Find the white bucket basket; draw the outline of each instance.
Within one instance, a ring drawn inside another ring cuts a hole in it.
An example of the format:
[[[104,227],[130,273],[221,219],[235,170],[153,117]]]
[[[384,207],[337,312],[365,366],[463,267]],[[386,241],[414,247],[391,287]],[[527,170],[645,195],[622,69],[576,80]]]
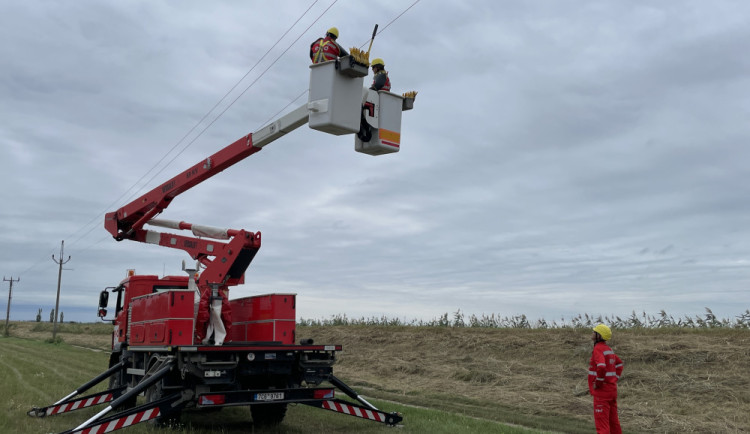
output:
[[[371,134],[358,134],[355,138],[355,151],[371,155],[381,155],[400,151],[401,118],[404,98],[399,95],[385,91],[376,91],[369,89],[364,89],[363,100],[364,119]],[[365,141],[363,136],[370,136],[369,140]]]
[[[352,68],[348,68],[347,58],[343,58],[339,61],[335,60],[310,65],[310,81],[308,105],[309,115],[309,128],[337,135],[349,134],[358,132],[360,127],[360,111],[362,100],[363,75],[351,73]],[[364,68],[364,76],[368,71]]]

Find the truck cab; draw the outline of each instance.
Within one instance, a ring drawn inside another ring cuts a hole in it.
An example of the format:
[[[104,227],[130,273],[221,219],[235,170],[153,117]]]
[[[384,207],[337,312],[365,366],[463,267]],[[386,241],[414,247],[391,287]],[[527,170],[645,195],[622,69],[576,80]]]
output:
[[[154,294],[167,293],[175,291],[180,291],[184,297],[188,291],[188,276],[167,276],[160,278],[155,275],[137,275],[131,270],[126,278],[121,281],[117,287],[106,288],[100,295],[99,315],[104,321],[108,306],[108,293],[111,292],[118,295],[114,306],[114,317],[110,319],[114,326],[112,344],[112,351],[118,351],[123,344],[129,345],[129,333],[132,329],[130,322],[132,318],[131,305],[135,299]],[[160,307],[153,304],[150,309],[157,309]],[[139,316],[139,310],[144,308],[137,308],[135,316]]]

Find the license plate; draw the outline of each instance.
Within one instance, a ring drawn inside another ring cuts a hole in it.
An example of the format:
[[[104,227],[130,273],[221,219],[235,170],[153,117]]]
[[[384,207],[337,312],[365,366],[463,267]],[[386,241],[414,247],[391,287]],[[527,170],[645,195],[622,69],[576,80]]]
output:
[[[261,393],[255,394],[255,400],[258,401],[268,401],[283,400],[284,398],[284,393],[282,392],[275,392],[271,393]]]

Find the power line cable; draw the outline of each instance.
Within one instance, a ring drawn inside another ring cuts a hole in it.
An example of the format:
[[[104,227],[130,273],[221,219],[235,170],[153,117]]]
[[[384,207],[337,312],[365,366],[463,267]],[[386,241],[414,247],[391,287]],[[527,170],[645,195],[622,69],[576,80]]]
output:
[[[102,212],[72,234],[71,236],[90,225],[118,203],[126,194],[134,188],[150,173],[206,119],[239,85],[279,43],[291,30],[310,10],[319,0],[315,0],[308,8],[287,30],[276,42],[236,84],[194,125],[170,150],[128,189]],[[292,48],[310,29],[315,24],[339,1],[335,0],[281,53],[281,54],[226,107],[184,147],[145,183],[142,187],[134,192],[128,199],[129,201],[160,174],[199,138],[261,78]],[[396,21],[421,0],[416,0],[409,6],[384,26],[376,35],[383,33],[388,27]],[[305,90],[279,111],[260,126],[269,122],[309,91]],[[73,244],[92,232],[96,226],[92,226],[88,231],[71,242]],[[105,237],[83,249],[83,252],[104,241],[108,237]],[[24,274],[43,261],[41,259],[20,274]],[[365,41],[359,48],[365,47],[369,41]]]
[[[194,138],[182,149],[161,169],[151,177],[145,185],[149,184],[167,167],[196,141],[209,128],[262,77],[293,47],[310,29],[314,25],[336,4],[338,0],[334,0],[290,45],[252,82]],[[305,90],[279,111],[262,124],[261,126],[266,124],[275,118],[278,114],[282,112],[309,91]],[[276,46],[281,39],[301,20],[317,1],[317,0],[305,11],[274,45],[272,48]],[[250,71],[226,94],[222,99],[226,98],[249,73]],[[270,48],[253,67],[252,71],[257,65],[271,50]],[[86,250],[102,242],[106,237],[96,242],[85,249]],[[220,104],[221,100],[208,112],[212,111]],[[176,145],[166,154],[168,155],[177,145]],[[94,229],[92,228],[86,233],[89,233]],[[127,200],[132,200],[133,195]],[[167,156],[165,155],[160,162]]]
[[[186,145],[158,172],[152,176],[146,184],[150,184],[156,177],[178,157],[185,151],[230,108],[261,78],[265,75],[267,71],[277,63],[291,48],[303,36],[307,33],[311,27],[319,21],[338,0],[334,0],[302,33],[253,81],[223,110],[194,138]]]
[[[267,124],[287,108],[296,101],[302,96],[310,90],[306,89],[283,108],[270,117],[270,118],[260,125],[259,128]],[[398,15],[385,25],[376,35],[383,33],[386,29],[420,1],[421,0],[417,0],[409,6]],[[360,49],[366,45],[371,41],[367,40],[359,47]]]
[[[48,254],[43,257],[42,257],[30,266],[19,274],[19,275],[23,275],[25,276],[29,271],[33,269],[42,262],[47,260],[49,255],[55,252],[55,250],[50,250]]]
[[[382,33],[392,24],[402,16],[409,10],[419,2],[421,0],[417,0],[409,6],[397,16],[388,23],[381,29],[378,31],[376,35],[378,35]],[[360,49],[369,43],[369,40],[367,40],[359,47]]]
[[[287,35],[314,6],[320,0],[315,0],[277,40],[235,84],[217,101],[211,109],[206,112],[200,120],[158,160],[155,164],[130,187],[103,211],[96,215],[91,220],[66,238],[70,238],[88,226],[101,219],[101,217],[114,207],[132,190],[137,187],[146,176],[155,170],[191,133],[196,130],[201,123],[224,101],[240,84],[268,55]],[[173,159],[146,182],[140,189],[138,189],[126,200],[130,201],[136,195],[168,166],[175,159]],[[95,229],[98,225],[93,225],[89,230],[71,241],[68,245],[73,245],[85,237]],[[207,128],[206,128],[195,138],[197,139]]]
[[[163,162],[174,149],[178,146],[213,112],[268,55],[310,11],[319,0],[314,0],[310,5],[261,57],[217,102],[207,113],[146,172],[130,187],[101,212],[93,217],[91,220],[66,237],[71,238],[87,227],[91,226],[86,232],[72,240],[68,246],[74,245],[93,231],[98,226],[93,223],[101,219],[104,214],[114,207],[150,173]],[[147,185],[170,164],[202,134],[237,101],[238,97],[226,108],[184,148],[149,180],[144,186]],[[47,258],[45,255],[21,273],[24,274],[34,268]],[[268,71],[268,67],[264,72],[245,89],[240,95],[241,96],[261,77]],[[317,22],[338,0],[335,0],[313,23]],[[83,249],[86,250],[102,242],[106,237]],[[138,190],[132,194],[129,200],[139,192],[143,190],[143,186]],[[292,44],[296,43],[302,35],[299,36]],[[286,49],[282,55],[289,50],[291,46]],[[312,25],[303,32],[307,32]],[[271,66],[276,63],[277,59]]]
[[[242,96],[281,58],[309,29],[314,24],[339,0],[335,0],[295,41],[293,41],[281,54],[226,107],[184,147],[143,185],[144,186],[131,195],[126,201],[128,203],[147,185],[148,185],[159,175],[180,155],[186,150],[228,110]],[[227,97],[258,65],[271,51],[309,11],[319,0],[315,0],[308,8],[261,58],[256,63],[214,106],[191,130],[190,132],[194,131],[213,111],[220,103],[224,101]],[[186,138],[189,133],[173,146],[170,150],[157,164],[161,162]],[[143,176],[145,177],[150,171]]]
[[[306,89],[303,91],[296,97],[280,110],[271,116],[265,121],[258,126],[258,128],[262,127],[266,125],[276,118],[277,116],[289,107],[303,96],[310,90]]]
[[[254,80],[227,106],[186,145],[176,154],[157,172],[143,185],[148,185],[197,140],[228,110],[259,80],[303,37],[331,8],[339,0],[334,0],[290,45]],[[294,23],[261,58],[222,98],[191,130],[192,131],[231,93],[270,52],[312,8],[318,0],[316,0]],[[187,136],[187,134],[165,154],[157,164],[163,161]],[[308,91],[306,90],[277,113],[280,113],[283,111]],[[84,248],[84,251],[102,242],[106,237]],[[127,200],[128,202],[132,200],[134,196],[144,188],[141,188],[132,194]],[[78,238],[79,239],[93,231],[96,226],[92,226],[84,235]],[[140,178],[136,184],[139,182],[154,169],[155,165],[145,175]],[[124,195],[124,194],[117,199],[118,202]],[[110,209],[116,204],[112,204],[108,209]],[[130,191],[135,185],[126,191]]]
[[[277,58],[226,107],[205,127],[165,165],[148,180],[144,185],[148,185],[199,138],[261,78],[282,58],[301,37],[309,31],[311,27],[315,24],[339,1],[335,0],[277,57]],[[319,0],[315,0],[305,11],[264,54],[256,63],[191,129],[148,171],[130,188],[126,192],[133,188],[156,167],[206,119],[237,87],[279,43],[313,7]],[[379,35],[420,1],[416,0],[388,23],[377,33]],[[279,111],[264,122],[261,126],[269,122],[304,95],[308,91],[305,90]],[[142,187],[127,198],[128,202],[144,188]],[[108,209],[115,205],[126,194],[122,194]],[[78,239],[87,235],[96,227],[93,227]],[[369,42],[365,41],[360,48]]]

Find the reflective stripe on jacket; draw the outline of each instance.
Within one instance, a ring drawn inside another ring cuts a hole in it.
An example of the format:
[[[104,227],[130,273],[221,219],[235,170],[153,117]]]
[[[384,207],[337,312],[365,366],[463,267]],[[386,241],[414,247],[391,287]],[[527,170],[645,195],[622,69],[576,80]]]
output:
[[[311,44],[310,51],[310,56],[313,63],[320,63],[326,61],[337,59],[341,53],[341,51],[337,43],[330,37],[326,36],[325,38],[320,38]]]
[[[624,365],[622,361],[605,342],[597,342],[594,346],[589,365],[588,380],[589,389],[592,395],[605,398],[617,398],[617,383],[622,373]],[[596,384],[596,389],[593,388],[594,384]]]

